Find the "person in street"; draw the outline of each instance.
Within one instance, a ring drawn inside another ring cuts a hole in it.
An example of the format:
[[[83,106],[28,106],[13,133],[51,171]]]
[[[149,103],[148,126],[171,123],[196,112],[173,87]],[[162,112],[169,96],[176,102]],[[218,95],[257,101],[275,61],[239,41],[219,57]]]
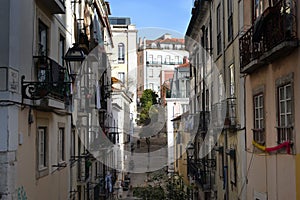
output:
[[[137,148],[140,148],[140,140],[138,138],[137,143]]]
[[[106,177],[105,178],[105,189],[110,193],[112,193],[112,176],[108,170]]]
[[[131,143],[131,154],[133,154],[134,150],[134,143]]]
[[[146,141],[148,148],[148,154],[150,151],[150,138],[148,137],[147,136]]]

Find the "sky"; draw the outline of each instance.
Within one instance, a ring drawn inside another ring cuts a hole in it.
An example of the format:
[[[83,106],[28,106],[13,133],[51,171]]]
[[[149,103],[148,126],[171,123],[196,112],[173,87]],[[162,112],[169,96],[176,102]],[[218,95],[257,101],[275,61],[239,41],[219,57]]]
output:
[[[131,23],[136,25],[138,31],[138,37],[145,37],[148,39],[155,39],[165,33],[170,33],[174,37],[179,37],[183,38],[187,29],[191,16],[192,5],[195,0],[109,0],[111,9],[112,17],[131,17]]]

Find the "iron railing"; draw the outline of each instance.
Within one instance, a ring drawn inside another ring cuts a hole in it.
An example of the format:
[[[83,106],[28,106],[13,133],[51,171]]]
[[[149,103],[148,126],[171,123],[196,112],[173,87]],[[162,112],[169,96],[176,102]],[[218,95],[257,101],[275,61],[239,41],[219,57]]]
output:
[[[34,56],[37,80],[35,81],[25,81],[25,76],[22,76],[22,99],[38,100],[48,96],[62,101],[66,101],[66,97],[70,96],[70,88],[71,83],[68,79],[66,68],[60,65],[56,62],[48,57],[44,56]]]
[[[277,129],[277,139],[278,144],[280,144],[284,142],[292,142],[293,140],[293,127],[291,126],[283,126],[285,127],[279,126],[281,127],[276,127]]]
[[[188,172],[189,174],[196,183],[202,187],[202,189],[206,190],[210,190],[211,189],[214,182],[214,173],[216,165],[216,160],[214,159],[201,159],[197,160],[189,160],[188,167]]]
[[[249,30],[241,37],[239,41],[240,51],[240,59],[241,71],[243,71],[244,67],[254,60],[258,59],[265,53],[269,51],[278,45],[285,41],[289,41],[296,40],[297,38],[296,23],[297,25],[296,10],[296,4],[294,0],[288,1],[284,0],[280,0],[273,6],[267,8],[259,18],[258,17]]]
[[[261,129],[255,129],[251,130],[253,131],[253,140],[259,144],[264,145],[265,143],[265,132],[263,128],[259,128]]]

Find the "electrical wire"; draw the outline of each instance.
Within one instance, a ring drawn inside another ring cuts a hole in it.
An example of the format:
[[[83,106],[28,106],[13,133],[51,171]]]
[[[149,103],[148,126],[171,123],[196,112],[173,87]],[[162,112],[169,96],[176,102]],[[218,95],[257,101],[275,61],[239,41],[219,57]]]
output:
[[[252,165],[254,154],[254,153],[253,151],[251,157],[250,161],[246,174],[246,179],[243,184],[239,193],[238,198],[239,200],[240,196],[241,198],[242,192],[245,186],[248,182],[248,177],[251,165]]]

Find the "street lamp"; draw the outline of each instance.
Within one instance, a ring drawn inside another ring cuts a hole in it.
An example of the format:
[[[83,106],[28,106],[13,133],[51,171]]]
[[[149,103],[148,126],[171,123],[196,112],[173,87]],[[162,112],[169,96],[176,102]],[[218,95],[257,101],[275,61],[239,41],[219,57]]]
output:
[[[187,152],[188,159],[191,160],[194,154],[194,147],[192,143],[189,143],[187,146],[186,150]]]
[[[84,53],[82,48],[76,43],[74,43],[72,47],[68,49],[67,53],[65,54],[64,59],[66,61],[67,69],[69,75],[72,79],[73,82],[76,77],[77,73],[77,64],[75,63],[79,62],[81,63],[85,58],[86,57]]]
[[[193,143],[189,142],[189,143],[186,148],[187,156],[188,157],[187,160],[187,174],[189,175],[190,173],[191,161],[194,155],[194,147]],[[191,199],[193,199],[193,188],[191,192],[190,196],[191,194]],[[190,179],[189,181],[190,183],[192,179]],[[189,198],[190,200],[190,197]]]

